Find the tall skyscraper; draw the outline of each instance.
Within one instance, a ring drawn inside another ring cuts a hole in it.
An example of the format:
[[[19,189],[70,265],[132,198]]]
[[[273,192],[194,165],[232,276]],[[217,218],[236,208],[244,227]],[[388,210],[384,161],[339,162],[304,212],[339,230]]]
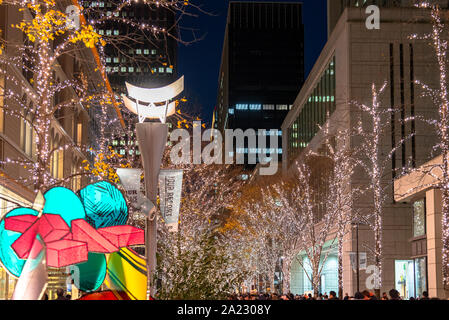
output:
[[[279,129],[304,81],[304,28],[302,20],[302,4],[291,2],[230,2],[219,78],[217,104],[214,113],[213,126],[222,132],[226,129],[268,129]],[[266,134],[279,136],[279,142],[276,153],[282,154],[280,132],[273,131]],[[246,158],[249,153],[254,153],[245,147],[235,153],[244,153]]]

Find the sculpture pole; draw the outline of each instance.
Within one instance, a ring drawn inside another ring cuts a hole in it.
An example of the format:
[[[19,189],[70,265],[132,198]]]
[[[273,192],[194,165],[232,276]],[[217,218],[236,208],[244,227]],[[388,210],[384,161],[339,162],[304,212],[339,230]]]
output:
[[[144,176],[146,192],[146,197],[156,205],[157,201],[158,184],[158,180],[163,154],[166,144],[168,132],[168,127],[165,123],[145,122],[136,124],[136,132],[144,170]],[[145,244],[145,249],[147,264],[147,301],[151,295],[155,296],[156,290],[156,284],[154,280],[154,276],[156,271],[157,231],[157,210],[154,215],[147,217],[146,221]]]

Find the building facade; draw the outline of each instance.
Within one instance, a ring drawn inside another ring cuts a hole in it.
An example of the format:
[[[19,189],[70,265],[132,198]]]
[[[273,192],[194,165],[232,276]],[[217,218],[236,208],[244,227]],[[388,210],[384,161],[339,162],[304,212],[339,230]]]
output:
[[[213,117],[213,128],[217,129],[224,135],[225,129],[247,129],[264,130],[264,135],[267,139],[266,146],[271,148],[268,137],[272,135],[278,136],[278,145],[273,153],[282,155],[280,126],[291,107],[298,90],[302,85],[304,77],[304,27],[302,21],[302,4],[291,2],[231,2],[229,7],[219,78],[217,102]],[[246,144],[233,152],[237,154],[244,154],[246,161],[250,153],[256,154],[258,150],[251,150]]]
[[[367,105],[372,105],[372,83],[379,88],[386,82],[386,88],[380,98],[380,104],[386,110],[394,110],[385,113],[382,122],[386,127],[381,140],[382,156],[387,157],[393,148],[398,147],[391,157],[387,158],[383,183],[388,198],[384,204],[383,225],[383,261],[382,293],[395,287],[405,298],[418,296],[428,289],[427,276],[421,262],[412,258],[412,245],[409,241],[412,237],[412,212],[410,204],[394,202],[393,182],[403,168],[417,167],[429,160],[437,136],[424,122],[416,120],[405,121],[412,117],[436,117],[436,110],[431,101],[423,96],[415,81],[419,80],[434,88],[438,82],[437,62],[433,50],[426,41],[409,39],[411,34],[426,34],[431,30],[430,11],[411,7],[383,7],[381,11],[380,30],[367,30],[365,23],[367,16],[364,7],[348,7],[340,14],[331,12],[339,17],[323,50],[282,126],[283,138],[283,172],[288,175],[295,170],[295,161],[299,161],[308,149],[319,153],[325,141],[322,126],[327,123],[330,135],[339,130],[356,128],[361,120],[363,126],[370,126],[369,120],[363,117],[355,102]],[[344,239],[343,250],[343,280],[344,292],[353,295],[357,290],[357,281],[361,291],[369,287],[370,265],[374,265],[374,235],[368,225],[357,225],[357,229],[349,225]],[[296,293],[307,291],[310,286],[299,265],[292,268],[292,290]],[[372,210],[372,200],[366,195],[355,200],[353,211],[369,214]],[[326,276],[322,280],[322,292],[335,287],[336,275],[335,269],[325,265]],[[351,188],[369,185],[368,176],[359,167],[350,179]],[[351,260],[357,251],[364,260],[358,274]],[[348,145],[355,147],[360,145],[361,138],[353,134]],[[335,249],[329,248],[331,258],[335,253]],[[329,234],[329,240],[335,238],[335,234]],[[336,146],[342,145],[337,141]]]
[[[442,203],[441,192],[438,185],[442,176],[442,172],[439,166],[442,166],[442,156],[439,156],[424,164],[412,172],[396,179],[394,183],[394,194],[396,202],[403,202],[411,204],[411,212],[412,234],[410,239],[411,253],[409,260],[414,262],[409,266],[416,272],[424,275],[416,280],[416,285],[428,288],[429,297],[445,297],[449,296],[448,290],[444,287],[442,269]]]

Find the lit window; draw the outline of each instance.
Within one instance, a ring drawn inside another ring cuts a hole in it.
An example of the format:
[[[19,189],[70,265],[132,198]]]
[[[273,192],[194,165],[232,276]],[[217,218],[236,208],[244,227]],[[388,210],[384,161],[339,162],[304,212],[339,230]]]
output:
[[[233,115],[234,113],[234,109],[232,108],[229,109],[229,114]]]
[[[134,67],[129,67],[128,70],[130,72],[134,72]]]
[[[236,110],[248,110],[248,105],[246,104],[237,104],[236,106]]]
[[[142,71],[140,67],[137,67],[136,70],[137,73],[140,73]]]
[[[121,72],[126,72],[127,70],[127,68],[125,67],[121,67]]]
[[[117,10],[115,13],[114,11],[114,16],[117,17],[119,16],[119,12]]]
[[[277,110],[288,110],[288,105],[284,104],[280,105],[275,106],[277,107]]]
[[[263,106],[263,110],[275,110],[275,108],[274,104],[264,104]]]
[[[112,146],[117,146],[118,145],[118,141],[117,140],[113,140],[112,142]]]
[[[108,17],[111,16],[112,12],[111,14],[111,11],[107,11],[107,14],[106,14]]]
[[[156,55],[157,51],[154,49],[152,49],[151,52],[152,55]]]
[[[136,49],[136,54],[142,54],[142,50],[140,49]]]
[[[163,67],[160,67],[159,69],[159,73],[164,73],[164,71],[165,71]]]
[[[426,216],[425,205],[425,201],[426,200],[422,199],[413,203],[413,233],[414,237],[422,236],[426,234]]]
[[[106,35],[112,35],[112,30],[106,30]]]
[[[125,149],[120,149],[120,155],[125,155],[126,153]]]
[[[106,58],[106,63],[111,63],[112,61],[113,60],[109,57]]]
[[[261,110],[261,105],[259,104],[250,104],[249,107],[250,110]]]
[[[118,57],[114,57],[114,60],[113,58],[114,63],[119,63],[119,58]]]
[[[166,72],[172,74],[173,73],[173,69],[168,67],[167,69],[166,67]]]
[[[99,7],[103,8],[104,6],[104,2],[99,2]]]
[[[149,49],[144,49],[144,54],[147,55],[149,54]]]
[[[118,72],[119,68],[118,67],[114,67],[113,70],[113,72]]]
[[[101,29],[97,32],[101,35],[104,35],[104,31],[105,30]]]
[[[107,66],[106,68],[106,72],[109,72],[107,73],[111,72],[112,68],[111,70],[111,67]]]

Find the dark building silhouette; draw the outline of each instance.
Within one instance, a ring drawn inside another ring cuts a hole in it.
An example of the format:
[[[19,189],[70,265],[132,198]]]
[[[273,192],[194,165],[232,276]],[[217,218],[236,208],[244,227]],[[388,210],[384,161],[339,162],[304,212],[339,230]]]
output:
[[[256,130],[261,129],[279,129],[304,81],[304,28],[302,20],[302,4],[290,2],[230,2],[219,78],[217,102],[213,117],[213,127],[219,130],[223,133],[225,129],[239,129],[245,130],[251,128]],[[266,132],[268,149],[269,135],[277,135],[279,140],[276,153],[282,154],[281,132]],[[241,150],[236,150],[236,153],[245,153],[245,159],[252,150],[245,147]]]
[[[175,38],[167,36],[165,32],[150,32],[141,30],[137,26],[152,25],[156,30],[167,31],[171,34],[177,35],[175,12],[157,4],[151,5],[133,1],[128,7],[123,8],[116,14],[114,1],[87,1],[87,5],[96,7],[97,11],[105,12],[109,16],[113,16],[117,18],[106,22],[98,29],[99,35],[112,36],[117,39],[116,43],[108,44],[104,49],[106,71],[112,88],[118,97],[122,94],[127,94],[125,82],[141,87],[154,88],[165,86],[177,80],[177,70],[176,66],[178,45]],[[112,138],[109,145],[119,154],[125,157],[135,166],[140,166],[140,154],[136,144],[135,127],[137,116],[122,109],[123,117],[126,125],[126,129]],[[120,20],[122,18],[133,23],[126,23]]]

